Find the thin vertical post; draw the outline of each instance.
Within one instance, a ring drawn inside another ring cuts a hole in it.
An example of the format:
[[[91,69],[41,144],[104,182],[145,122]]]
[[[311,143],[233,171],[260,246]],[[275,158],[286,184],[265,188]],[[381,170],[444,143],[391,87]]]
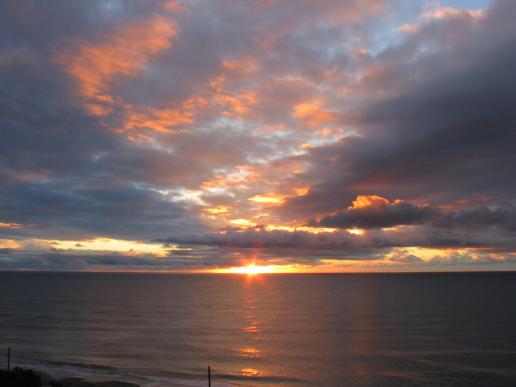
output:
[[[7,359],[7,370],[9,373],[10,369],[10,365],[11,351],[10,346],[8,346]]]
[[[209,387],[211,387],[211,369],[209,365],[208,367],[208,377]]]

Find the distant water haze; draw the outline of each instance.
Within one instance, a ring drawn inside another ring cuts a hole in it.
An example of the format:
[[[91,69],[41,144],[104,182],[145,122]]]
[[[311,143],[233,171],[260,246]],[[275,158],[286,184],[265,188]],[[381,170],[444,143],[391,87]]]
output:
[[[233,384],[280,386],[411,386],[430,385],[457,386],[516,385],[516,311],[514,301],[516,290],[516,273],[363,274],[313,275],[295,274],[197,274],[25,273],[0,273],[0,346],[12,345],[13,364],[34,367],[59,376],[72,375],[133,381],[144,386],[207,385],[207,367],[211,366],[215,386]]]

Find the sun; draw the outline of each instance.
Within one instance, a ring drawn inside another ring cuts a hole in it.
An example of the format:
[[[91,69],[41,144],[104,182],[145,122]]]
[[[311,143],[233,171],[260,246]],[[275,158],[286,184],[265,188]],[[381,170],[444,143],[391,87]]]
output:
[[[245,266],[233,268],[235,273],[251,275],[261,274],[274,272],[275,268],[273,265],[263,266],[256,265],[255,263],[252,263]]]
[[[212,273],[231,274],[244,274],[249,276],[253,276],[261,274],[286,273],[291,273],[298,272],[298,268],[294,265],[260,265],[255,263],[257,262],[253,262],[242,266],[212,269],[208,271]]]
[[[265,265],[267,266],[256,265],[256,263],[251,263],[244,266],[221,269],[217,270],[217,272],[222,273],[226,273],[245,274],[250,276],[260,274],[273,273],[277,271],[278,267],[277,265]]]

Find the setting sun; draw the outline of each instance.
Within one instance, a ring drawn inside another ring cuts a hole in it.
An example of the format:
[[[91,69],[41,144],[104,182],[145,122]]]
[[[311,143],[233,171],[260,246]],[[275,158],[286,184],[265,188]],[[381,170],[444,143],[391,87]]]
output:
[[[248,265],[240,267],[232,268],[228,269],[228,272],[236,273],[241,274],[254,275],[258,274],[271,273],[276,271],[274,270],[278,267],[274,265],[261,266],[257,265],[254,263]]]
[[[216,269],[210,272],[219,273],[226,273],[241,274],[252,275],[272,273],[277,273],[292,272],[290,266],[270,265],[257,265],[256,263],[252,263],[244,266],[225,268]]]

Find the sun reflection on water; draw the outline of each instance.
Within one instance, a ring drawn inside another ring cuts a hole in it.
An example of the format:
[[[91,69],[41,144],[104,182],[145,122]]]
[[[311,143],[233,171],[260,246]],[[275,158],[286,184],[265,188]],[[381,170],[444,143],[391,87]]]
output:
[[[246,348],[241,348],[239,351],[241,357],[248,358],[260,358],[261,356],[261,351],[258,349],[254,347],[244,347]]]
[[[263,376],[263,372],[257,369],[253,368],[244,368],[240,371],[243,376],[252,377],[254,377]]]
[[[241,329],[244,341],[238,349],[238,355],[243,361],[245,358],[245,365],[240,371],[240,376],[251,377],[259,377],[263,376],[265,371],[256,367],[255,361],[263,357],[263,349],[256,345],[263,339],[262,334],[262,321],[260,317],[260,294],[261,286],[265,286],[263,282],[259,280],[255,281],[246,280],[242,289],[242,315],[243,319]]]
[[[259,331],[257,326],[255,325],[251,325],[244,327],[243,330],[246,333],[258,333]]]

